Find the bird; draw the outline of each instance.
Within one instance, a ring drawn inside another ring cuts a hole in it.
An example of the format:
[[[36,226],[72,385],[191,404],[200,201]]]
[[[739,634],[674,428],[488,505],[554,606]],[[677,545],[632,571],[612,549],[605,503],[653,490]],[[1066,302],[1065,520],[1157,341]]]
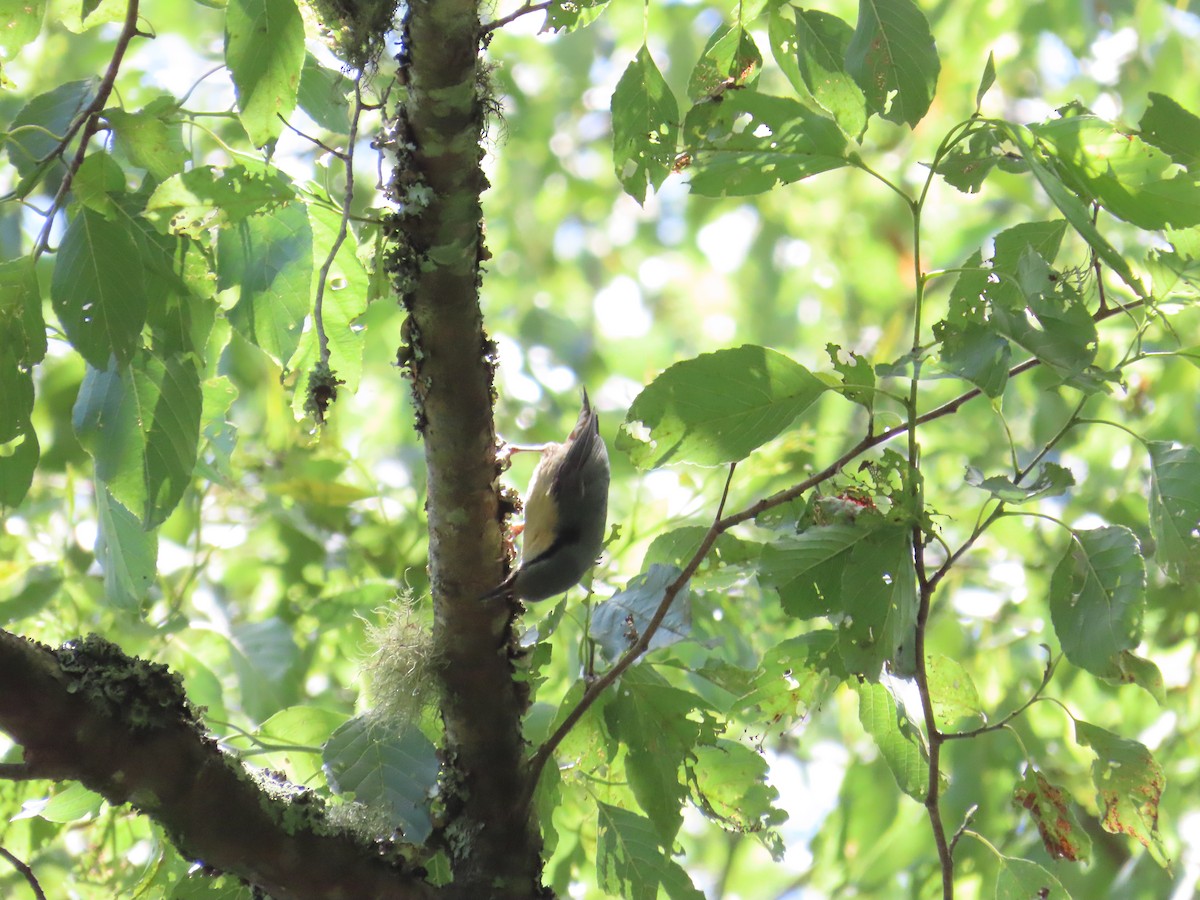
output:
[[[528,601],[539,601],[563,593],[579,582],[596,561],[602,549],[606,526],[610,468],[606,445],[599,432],[598,417],[585,388],[582,393],[582,407],[576,424],[563,443],[545,443],[526,492],[521,563],[497,588],[484,595],[485,600],[509,596]]]

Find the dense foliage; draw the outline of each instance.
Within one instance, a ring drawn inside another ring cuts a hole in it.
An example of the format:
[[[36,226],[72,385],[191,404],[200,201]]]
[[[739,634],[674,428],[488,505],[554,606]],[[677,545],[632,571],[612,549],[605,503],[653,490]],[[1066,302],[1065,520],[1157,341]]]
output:
[[[484,143],[486,245],[480,300],[489,339],[467,350],[496,363],[496,430],[516,443],[562,439],[588,385],[614,462],[609,544],[587,587],[527,609],[515,624],[514,674],[531,694],[523,728],[535,769],[547,886],[571,896],[1141,898],[1190,897],[1200,873],[1196,558],[1200,545],[1197,296],[1200,262],[1200,17],[1169,4],[916,4],[909,0],[644,6],[556,0],[490,14],[477,100],[493,113]],[[0,625],[53,646],[95,632],[130,655],[169,666],[220,745],[330,804],[333,820],[371,837],[391,834],[433,884],[445,884],[465,850],[448,839],[456,761],[445,755],[427,558],[425,412],[399,373],[429,348],[406,326],[394,215],[424,204],[422,183],[391,175],[408,47],[378,35],[379,9],[341,23],[334,3],[3,0],[0,180]],[[157,821],[145,795],[128,804],[33,770],[14,739],[0,769],[0,891],[15,896],[251,897],[250,887],[194,867],[186,825]],[[113,651],[77,641],[60,657],[78,668]],[[518,455],[502,481],[523,487],[533,463]]]

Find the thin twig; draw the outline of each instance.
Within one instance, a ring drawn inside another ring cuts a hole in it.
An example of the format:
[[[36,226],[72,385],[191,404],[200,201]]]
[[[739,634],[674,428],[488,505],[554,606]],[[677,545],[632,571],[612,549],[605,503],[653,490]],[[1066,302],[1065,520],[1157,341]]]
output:
[[[952,856],[958,842],[962,836],[970,826],[978,810],[978,804],[974,804],[967,809],[962,822],[950,840],[949,849]]]
[[[589,685],[576,705],[552,735],[530,757],[526,803],[531,796],[546,762],[565,737],[605,690],[644,653],[678,593],[697,571],[719,536],[734,526],[752,520],[766,511],[795,499],[832,477],[865,452],[909,432],[910,424],[906,422],[879,434],[864,437],[828,466],[799,483],[754,503],[740,511],[714,520],[697,549],[679,576],[667,586],[662,601],[639,638],[607,672]],[[954,414],[966,403],[983,393],[975,388],[915,418],[912,424],[917,426]],[[1012,378],[1041,364],[1039,359],[1031,358],[1010,368],[1007,376]],[[1098,322],[1131,307],[1097,312],[1092,318]],[[930,591],[935,586],[941,570],[928,580]],[[1130,306],[1143,305],[1140,299]],[[936,789],[936,777],[931,786]]]
[[[277,116],[285,127],[303,139],[308,141],[340,160],[346,161],[346,153],[329,146],[319,139],[300,130],[289,122],[282,114],[277,113]]]
[[[27,881],[37,900],[46,900],[46,896],[42,890],[40,885],[35,875],[29,866],[5,848],[0,846],[0,855],[9,861],[13,866]]]
[[[1051,681],[1058,662],[1061,657],[1050,657],[1043,673],[1042,682],[1029,698],[1018,707],[995,722],[964,732],[952,732],[942,733],[941,737],[946,741],[973,738],[1005,727],[1038,700]]]
[[[32,256],[36,260],[48,247],[49,235],[57,212],[61,209],[75,176],[85,159],[89,142],[99,128],[99,114],[105,107],[112,92],[124,56],[133,37],[146,35],[137,28],[139,12],[139,0],[129,0],[122,29],[116,41],[112,57],[94,98],[76,121],[82,124],[82,132],[74,158],[68,166],[54,198],[42,229],[34,245]],[[62,145],[64,150],[78,124],[73,123]]]
[[[354,155],[360,119],[363,108],[361,92],[362,73],[358,72],[355,79],[355,104],[345,153],[337,155],[343,160],[345,173],[345,186],[338,232],[320,270],[314,304],[314,327],[318,340],[320,362],[328,367],[330,357],[329,340],[324,326],[323,309],[324,295],[329,273],[339,251],[347,236],[349,219],[354,196]]]
[[[505,16],[480,26],[480,35],[485,36],[497,29],[505,26],[527,14],[547,10],[552,4],[549,0],[545,2],[533,3],[527,2],[515,11]]]

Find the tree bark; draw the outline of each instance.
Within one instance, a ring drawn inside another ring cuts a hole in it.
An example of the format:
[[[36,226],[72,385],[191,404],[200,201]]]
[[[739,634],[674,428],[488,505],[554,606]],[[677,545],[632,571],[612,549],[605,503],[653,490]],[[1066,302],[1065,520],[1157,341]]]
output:
[[[408,366],[427,460],[430,579],[435,607],[435,641],[442,663],[442,712],[445,729],[443,794],[448,816],[445,837],[457,888],[466,897],[528,897],[540,895],[540,834],[525,805],[527,774],[521,724],[528,697],[513,676],[510,610],[498,602],[481,603],[479,598],[502,580],[502,549],[492,406],[493,350],[484,332],[478,292],[483,258],[481,192],[488,186],[481,168],[481,140],[488,99],[479,46],[479,15],[476,0],[418,0],[410,4],[401,59],[408,94],[397,130],[400,157],[392,188],[399,206],[397,237],[402,271],[397,285],[410,316],[403,356]]]

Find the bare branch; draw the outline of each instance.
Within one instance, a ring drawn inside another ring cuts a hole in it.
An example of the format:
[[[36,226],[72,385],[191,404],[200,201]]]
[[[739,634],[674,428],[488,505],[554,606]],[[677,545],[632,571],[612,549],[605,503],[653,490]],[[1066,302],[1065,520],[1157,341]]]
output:
[[[0,846],[0,855],[9,861],[13,866],[27,881],[37,900],[46,900],[46,896],[43,891],[32,869],[25,863],[5,848]]]
[[[480,26],[480,32],[481,38],[527,14],[546,10],[552,5],[550,0],[546,0],[546,2],[532,3],[527,2],[510,14]]]
[[[74,178],[85,158],[90,139],[99,129],[99,115],[106,105],[113,89],[123,58],[133,38],[139,36],[148,36],[137,28],[139,12],[139,0],[129,0],[122,29],[115,43],[112,57],[93,100],[74,122],[64,138],[61,146],[64,150],[76,130],[82,127],[82,132],[76,152],[64,175],[33,249],[33,259],[37,259],[48,247],[49,235],[57,212],[62,208]]]

